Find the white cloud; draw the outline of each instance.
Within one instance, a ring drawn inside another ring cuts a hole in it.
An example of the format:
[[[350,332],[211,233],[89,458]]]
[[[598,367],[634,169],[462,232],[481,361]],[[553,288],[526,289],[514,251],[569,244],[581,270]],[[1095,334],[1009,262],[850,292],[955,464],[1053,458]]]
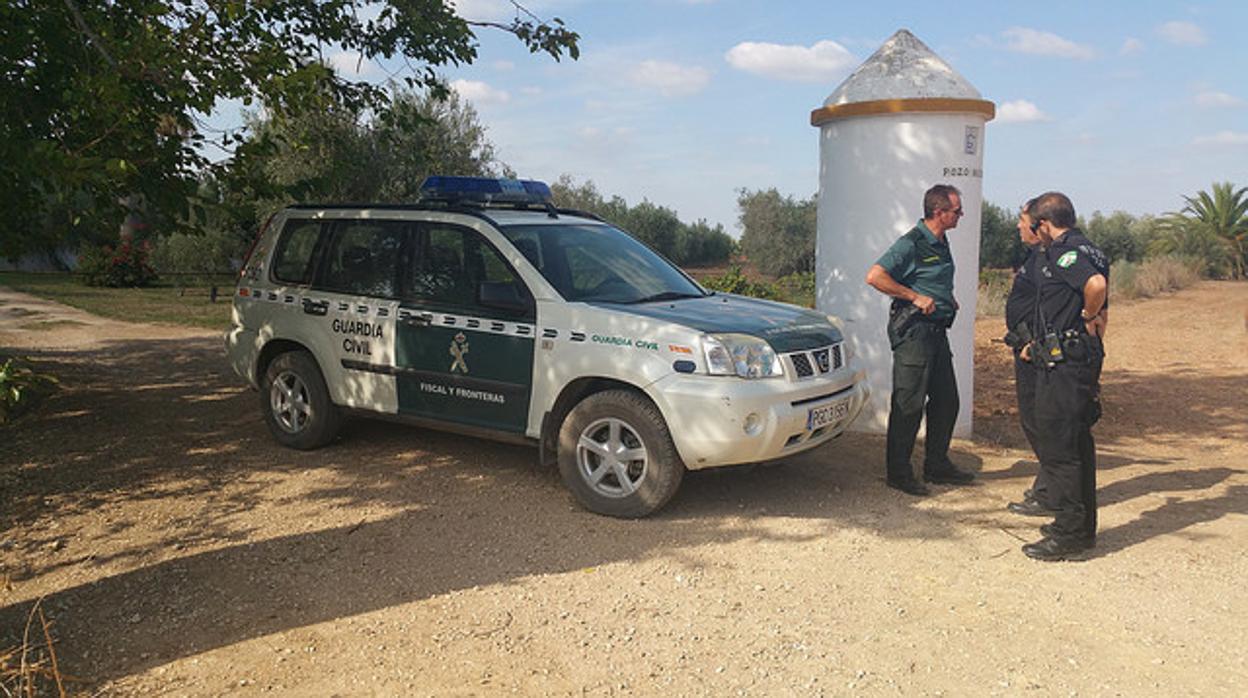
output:
[[[1201,136],[1194,139],[1192,143],[1197,146],[1248,146],[1248,132],[1237,132],[1225,130],[1212,135]]]
[[[1128,37],[1123,43],[1119,51],[1119,55],[1131,55],[1139,53],[1144,50],[1144,43],[1138,39],[1133,37]]]
[[[464,19],[476,21],[505,21],[514,18],[516,11],[515,7],[507,0],[451,0],[450,4],[453,8],[456,15]]]
[[[737,69],[781,80],[808,82],[826,82],[841,76],[856,64],[857,60],[850,52],[837,42],[825,40],[808,47],[797,45],[782,45],[769,43],[747,42],[740,43],[729,50],[725,55],[727,62]]]
[[[1011,51],[1028,54],[1064,57],[1086,60],[1093,58],[1095,54],[1092,48],[1078,44],[1052,33],[1021,27],[1013,27],[1001,32],[1008,42],[1007,47]]]
[[[327,62],[337,73],[347,78],[358,79],[379,75],[380,71],[373,62],[367,59],[361,60],[361,53],[352,51],[343,51],[330,55]]]
[[[710,72],[700,67],[688,67],[673,63],[653,60],[646,60],[637,65],[631,73],[630,78],[633,83],[643,87],[656,89],[666,96],[678,96],[698,93],[710,83]]]
[[[1223,92],[1211,90],[1207,90],[1199,93],[1195,96],[1195,101],[1198,106],[1204,108],[1214,108],[1241,107],[1248,103],[1244,100],[1233,95]]]
[[[1207,38],[1201,28],[1192,22],[1180,21],[1169,21],[1158,26],[1156,32],[1159,37],[1172,44],[1184,46],[1198,46],[1207,43]]]
[[[450,87],[462,97],[477,106],[507,103],[510,99],[510,94],[506,91],[497,89],[483,82],[459,79],[451,82]]]
[[[1031,102],[1026,100],[1016,100],[1003,103],[997,111],[997,119],[1003,123],[1021,123],[1047,121],[1051,118]]]

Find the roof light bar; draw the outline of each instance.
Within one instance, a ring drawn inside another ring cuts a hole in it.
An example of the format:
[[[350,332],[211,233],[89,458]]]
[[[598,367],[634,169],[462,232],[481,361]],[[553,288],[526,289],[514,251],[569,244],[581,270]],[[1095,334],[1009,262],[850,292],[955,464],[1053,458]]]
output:
[[[422,200],[435,200],[452,202],[549,204],[553,197],[550,189],[546,183],[538,181],[474,177],[442,176],[434,176],[426,177],[420,188]]]

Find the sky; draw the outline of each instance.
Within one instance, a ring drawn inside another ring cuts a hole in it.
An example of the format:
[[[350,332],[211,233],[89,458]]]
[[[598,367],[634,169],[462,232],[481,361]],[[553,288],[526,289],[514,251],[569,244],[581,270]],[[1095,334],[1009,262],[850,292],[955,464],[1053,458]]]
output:
[[[737,191],[773,188],[798,199],[813,196],[818,190],[818,132],[809,117],[850,73],[898,29],[908,28],[998,108],[984,135],[984,199],[1013,209],[1026,198],[1053,188],[1070,194],[1080,214],[1123,210],[1136,215],[1165,213],[1183,207],[1183,198],[1222,180],[1248,187],[1248,44],[1241,38],[1248,21],[1248,2],[986,2],[874,2],[726,0],[528,0],[523,6],[544,20],[558,17],[581,36],[579,61],[532,54],[506,32],[479,29],[479,56],[473,65],[445,68],[442,73],[477,110],[500,159],[524,178],[554,181],[564,173],[635,204],[644,199],[674,209],[684,221],[707,219],[738,235]],[[457,13],[469,20],[509,21],[516,9],[506,0],[458,0]],[[334,62],[350,75],[358,64],[350,55],[337,55]],[[364,64],[363,77],[379,78],[382,67]]]

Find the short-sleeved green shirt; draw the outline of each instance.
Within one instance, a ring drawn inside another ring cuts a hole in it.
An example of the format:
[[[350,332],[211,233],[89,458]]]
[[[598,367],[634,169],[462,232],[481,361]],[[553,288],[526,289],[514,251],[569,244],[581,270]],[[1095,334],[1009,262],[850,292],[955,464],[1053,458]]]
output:
[[[954,263],[948,241],[937,238],[920,219],[916,226],[896,241],[876,262],[896,281],[916,292],[933,298],[937,306],[930,318],[937,320],[948,320],[955,315],[954,286]]]

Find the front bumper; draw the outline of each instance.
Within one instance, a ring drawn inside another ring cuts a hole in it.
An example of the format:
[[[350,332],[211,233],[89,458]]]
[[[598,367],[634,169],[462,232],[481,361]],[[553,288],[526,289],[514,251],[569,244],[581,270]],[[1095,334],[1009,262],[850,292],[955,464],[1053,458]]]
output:
[[[798,382],[783,379],[748,380],[730,377],[675,374],[652,384],[648,390],[667,420],[672,438],[687,468],[696,469],[772,460],[812,449],[840,435],[859,414],[870,396],[865,370],[855,358],[845,367],[827,376]],[[848,400],[848,413],[838,420],[812,430],[806,427],[811,410]]]

